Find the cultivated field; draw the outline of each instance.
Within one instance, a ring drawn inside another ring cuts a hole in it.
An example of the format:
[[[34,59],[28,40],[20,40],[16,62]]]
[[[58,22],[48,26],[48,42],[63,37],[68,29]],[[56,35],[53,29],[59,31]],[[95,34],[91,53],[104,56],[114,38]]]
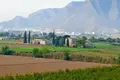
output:
[[[104,57],[105,55],[105,57],[108,56],[108,57],[111,56],[113,57],[114,56],[119,56],[120,54],[120,46],[115,46],[108,43],[95,43],[93,44],[97,47],[95,48],[75,48],[61,47],[46,46],[44,46],[45,47],[49,49],[52,51],[56,50],[57,51],[66,51],[64,50],[73,51],[79,51],[74,53],[78,53],[84,55],[100,56]],[[24,53],[32,53],[33,49],[36,48],[42,48],[43,46],[30,44],[16,44],[16,41],[4,41],[0,40],[0,51],[2,47],[6,45],[10,47],[10,49],[16,52],[21,53],[21,52]]]
[[[48,59],[44,59],[28,57],[12,56],[2,56],[1,54],[0,59],[0,76],[3,76],[9,74],[14,75],[19,74],[23,74],[37,72],[48,72],[61,70],[70,69],[78,69],[78,68],[82,69],[95,67],[110,66],[112,65],[104,64],[91,63],[83,62],[74,62],[70,61],[66,62],[68,61],[58,60]]]

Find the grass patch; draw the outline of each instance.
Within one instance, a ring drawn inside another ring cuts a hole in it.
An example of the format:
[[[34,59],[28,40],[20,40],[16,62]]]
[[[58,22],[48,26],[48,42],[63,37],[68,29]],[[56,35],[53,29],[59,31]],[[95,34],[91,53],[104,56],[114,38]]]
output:
[[[17,42],[14,40],[0,40],[0,44],[15,44]]]
[[[0,80],[119,80],[120,78],[120,73],[119,75],[120,69],[120,67],[113,66],[115,67],[107,67],[99,68],[101,67],[97,68],[91,68],[83,70],[79,69],[75,70],[70,70],[66,69],[65,71],[60,70],[57,72],[51,72],[41,73],[37,73],[22,75],[17,75],[13,77],[14,76],[11,76],[1,77]]]

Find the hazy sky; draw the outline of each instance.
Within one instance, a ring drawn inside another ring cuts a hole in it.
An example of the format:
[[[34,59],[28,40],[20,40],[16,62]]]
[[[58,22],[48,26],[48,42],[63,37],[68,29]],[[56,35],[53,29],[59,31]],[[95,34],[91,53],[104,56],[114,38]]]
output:
[[[67,4],[72,1],[84,1],[82,0],[0,0],[0,21],[4,21],[12,19],[16,16],[22,16],[26,17],[30,14],[38,10],[46,8],[56,8],[63,7]]]

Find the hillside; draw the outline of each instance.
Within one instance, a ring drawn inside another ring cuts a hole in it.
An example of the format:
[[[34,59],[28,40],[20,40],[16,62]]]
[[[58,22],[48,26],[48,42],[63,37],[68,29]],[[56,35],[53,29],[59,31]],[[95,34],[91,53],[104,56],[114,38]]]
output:
[[[33,13],[28,16],[28,18],[24,18],[20,16],[18,16],[11,20],[10,21],[2,22],[0,24],[3,28],[32,28],[36,27],[45,28],[62,28],[69,31],[75,31],[90,32],[94,31],[95,32],[102,32],[100,31],[107,32],[114,32],[116,28],[117,29],[118,29],[120,25],[119,20],[120,22],[120,0],[87,0],[85,1],[78,1],[69,3],[69,4],[62,8],[53,8],[43,9],[39,11]]]

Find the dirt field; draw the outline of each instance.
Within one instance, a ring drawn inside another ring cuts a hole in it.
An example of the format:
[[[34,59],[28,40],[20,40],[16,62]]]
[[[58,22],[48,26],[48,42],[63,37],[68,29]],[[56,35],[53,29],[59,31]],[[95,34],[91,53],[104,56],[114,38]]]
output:
[[[93,67],[104,66],[110,66],[112,65],[101,64],[91,63],[81,62],[77,62],[65,61],[59,60],[45,59],[41,59],[29,57],[25,57],[13,56],[0,56],[0,76],[3,76],[9,74],[13,75],[18,74],[23,74],[37,72],[44,72],[55,71],[67,69],[74,69],[81,68],[81,69]]]

